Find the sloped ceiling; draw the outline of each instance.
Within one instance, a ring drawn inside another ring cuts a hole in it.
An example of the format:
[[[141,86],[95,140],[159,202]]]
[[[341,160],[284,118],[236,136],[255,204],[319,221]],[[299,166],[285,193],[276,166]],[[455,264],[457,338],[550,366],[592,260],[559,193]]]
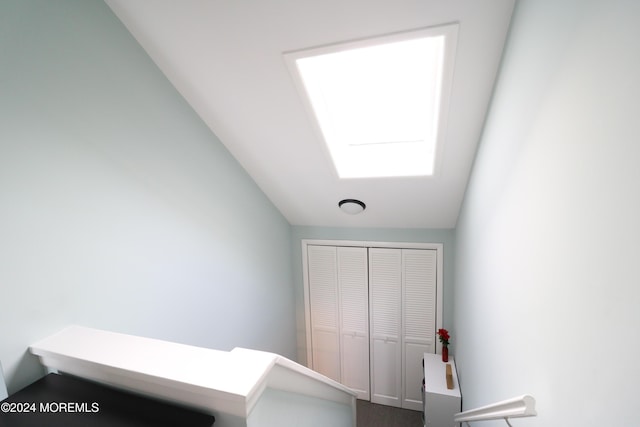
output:
[[[451,228],[455,226],[490,99],[511,16],[514,0],[118,0],[105,1],[174,85],[292,225],[364,227]],[[314,132],[284,60],[283,53],[303,49],[449,23],[459,23],[454,77],[440,173],[431,177],[339,180],[321,142]],[[342,198],[358,198],[367,204],[366,212],[354,216],[343,213],[336,205]]]

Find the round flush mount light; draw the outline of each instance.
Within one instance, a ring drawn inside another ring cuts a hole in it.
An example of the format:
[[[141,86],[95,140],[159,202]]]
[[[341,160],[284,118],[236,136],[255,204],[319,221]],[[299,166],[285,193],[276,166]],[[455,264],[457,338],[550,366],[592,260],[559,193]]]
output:
[[[342,199],[338,204],[339,208],[345,213],[353,215],[358,214],[364,211],[366,207],[365,203],[359,200],[353,199]]]

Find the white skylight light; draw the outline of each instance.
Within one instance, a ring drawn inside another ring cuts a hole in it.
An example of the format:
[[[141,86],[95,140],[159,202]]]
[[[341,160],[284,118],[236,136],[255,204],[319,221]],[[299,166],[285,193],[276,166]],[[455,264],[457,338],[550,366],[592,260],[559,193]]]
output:
[[[326,144],[340,178],[349,178],[433,175],[436,164],[435,158],[447,100],[448,90],[451,78],[457,25],[439,27],[368,40],[286,54],[287,61],[305,96],[320,134]]]

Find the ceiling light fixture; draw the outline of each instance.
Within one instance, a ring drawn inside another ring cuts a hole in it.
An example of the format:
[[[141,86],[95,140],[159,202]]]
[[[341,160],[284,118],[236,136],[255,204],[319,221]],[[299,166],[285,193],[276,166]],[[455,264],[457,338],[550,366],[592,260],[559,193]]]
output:
[[[358,214],[362,212],[366,209],[366,205],[362,201],[354,199],[342,199],[338,204],[339,208],[344,212],[348,214],[353,215]]]

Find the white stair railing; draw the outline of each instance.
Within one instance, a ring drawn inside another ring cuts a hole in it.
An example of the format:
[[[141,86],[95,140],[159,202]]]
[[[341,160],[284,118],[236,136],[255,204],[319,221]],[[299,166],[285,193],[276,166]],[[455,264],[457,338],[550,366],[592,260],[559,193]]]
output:
[[[325,424],[335,426],[351,427],[356,425],[356,393],[343,385],[277,354],[241,348],[224,351],[77,326],[70,326],[30,346],[31,353],[39,357],[42,364],[50,370],[73,375],[108,385],[192,408],[216,416],[216,426],[226,427],[271,426],[278,417],[269,412],[287,397],[293,397],[296,403],[291,403],[301,421],[299,426]]]
[[[454,422],[459,423],[465,422],[468,427],[470,422],[503,419],[509,427],[512,427],[509,418],[536,416],[535,405],[535,399],[528,394],[481,407],[457,413],[454,417]]]

